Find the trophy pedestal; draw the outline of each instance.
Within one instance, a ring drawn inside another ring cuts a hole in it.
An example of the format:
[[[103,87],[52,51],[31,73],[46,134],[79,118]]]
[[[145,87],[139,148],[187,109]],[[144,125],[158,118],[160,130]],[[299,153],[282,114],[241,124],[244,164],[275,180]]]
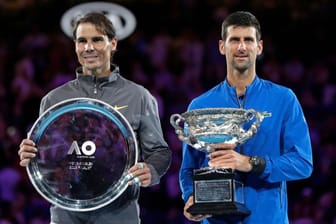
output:
[[[214,216],[246,216],[250,215],[251,212],[242,204],[237,202],[232,202],[234,203],[211,203],[195,204],[188,208],[188,212],[193,215],[197,215],[202,214],[206,215],[207,214]]]
[[[247,216],[250,214],[250,210],[246,208],[244,204],[243,185],[242,183],[234,179],[235,173],[230,170],[232,169],[218,169],[207,168],[203,169],[194,171],[193,180],[193,188],[194,204],[188,208],[188,212],[194,215],[201,214],[207,214],[215,216],[229,215],[238,216]]]

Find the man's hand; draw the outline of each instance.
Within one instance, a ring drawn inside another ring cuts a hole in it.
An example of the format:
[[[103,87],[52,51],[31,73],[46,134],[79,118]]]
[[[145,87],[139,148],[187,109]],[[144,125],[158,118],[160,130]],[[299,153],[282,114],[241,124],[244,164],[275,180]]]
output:
[[[37,152],[37,147],[36,149],[35,144],[32,140],[28,139],[23,139],[20,145],[20,147],[18,153],[20,160],[20,165],[24,167],[27,166],[31,159],[35,157]]]
[[[194,201],[193,195],[192,197],[191,195],[185,204],[184,209],[184,216],[188,219],[192,221],[201,221],[202,219],[211,217],[211,215],[202,214],[198,215],[193,215],[188,212],[187,211],[188,208],[193,205]]]
[[[215,144],[211,147],[216,150],[215,151],[209,154],[210,161],[208,163],[210,167],[221,168],[227,169],[228,168],[244,172],[249,172],[252,168],[251,164],[249,162],[249,157],[241,154],[235,151],[236,144],[222,143],[219,144]]]
[[[135,184],[139,184],[140,186],[145,187],[149,186],[151,183],[152,177],[150,169],[146,163],[142,162],[136,164],[129,169],[129,172],[134,178],[129,181],[130,186],[131,185]]]

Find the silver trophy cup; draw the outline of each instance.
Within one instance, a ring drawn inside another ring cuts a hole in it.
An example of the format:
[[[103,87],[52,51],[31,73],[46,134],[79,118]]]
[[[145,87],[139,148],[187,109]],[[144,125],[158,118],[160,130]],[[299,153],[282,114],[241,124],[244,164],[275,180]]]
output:
[[[260,112],[253,109],[216,108],[201,109],[191,110],[182,114],[172,114],[169,121],[174,128],[179,139],[197,150],[207,153],[214,151],[212,145],[219,143],[231,143],[239,145],[244,143],[256,134],[264,118],[272,115],[267,112]],[[218,169],[209,167],[194,170],[193,177],[193,186],[194,204],[187,210],[192,214],[210,214],[214,216],[230,215],[241,216],[245,216],[250,214],[250,210],[246,208],[244,204],[243,183],[236,179],[236,173],[229,169]]]

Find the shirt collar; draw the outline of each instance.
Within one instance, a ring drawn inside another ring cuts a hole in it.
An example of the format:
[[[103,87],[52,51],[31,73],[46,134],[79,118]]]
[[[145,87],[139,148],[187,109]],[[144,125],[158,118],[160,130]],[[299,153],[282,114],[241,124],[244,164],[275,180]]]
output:
[[[252,94],[250,93],[260,88],[261,83],[261,79],[257,76],[259,75],[255,75],[255,77],[251,84],[247,86],[246,87],[246,94]],[[224,83],[225,88],[232,94],[236,95],[236,87],[232,86],[228,83],[227,79],[225,79],[223,85]],[[253,91],[251,90],[254,89]]]
[[[78,67],[76,70],[76,77],[82,79],[86,79],[95,80],[98,82],[111,82],[115,81],[120,74],[119,70],[119,66],[115,65],[116,64],[111,64],[111,71],[109,76],[97,78],[93,75],[83,74],[83,70],[82,67]]]

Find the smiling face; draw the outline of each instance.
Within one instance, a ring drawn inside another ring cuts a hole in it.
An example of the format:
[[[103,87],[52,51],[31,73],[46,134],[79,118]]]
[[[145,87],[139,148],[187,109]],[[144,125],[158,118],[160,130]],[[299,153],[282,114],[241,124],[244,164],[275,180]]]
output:
[[[76,31],[76,36],[75,45],[77,57],[79,62],[82,66],[84,74],[94,75],[98,77],[107,76],[110,74],[111,52],[116,51],[117,41],[114,37],[112,40],[109,40],[108,36],[102,33],[97,30],[94,24],[90,23],[80,23]]]
[[[226,56],[227,65],[229,71],[234,72],[249,74],[255,73],[255,67],[257,56],[262,53],[262,41],[257,39],[256,30],[254,27],[236,26],[229,26],[227,30],[227,36],[225,40],[219,40],[219,47],[220,53]]]

